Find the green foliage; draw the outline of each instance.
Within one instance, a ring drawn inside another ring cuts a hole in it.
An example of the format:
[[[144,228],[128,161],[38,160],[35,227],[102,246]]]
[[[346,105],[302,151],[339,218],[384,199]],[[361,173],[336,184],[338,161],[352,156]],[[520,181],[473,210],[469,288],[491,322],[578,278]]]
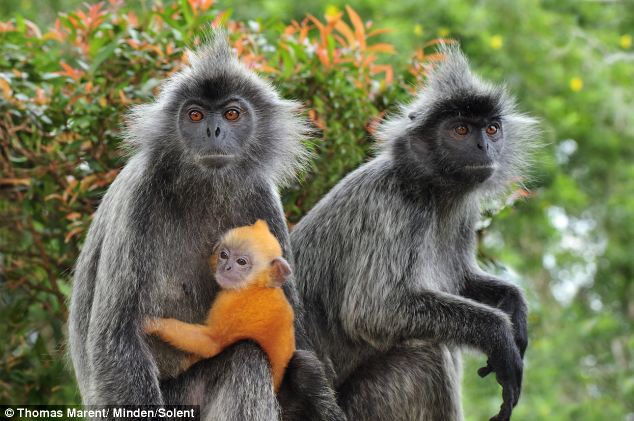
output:
[[[191,0],[159,5],[145,1],[124,6],[117,1],[82,8],[61,16],[47,31],[14,14],[0,26],[0,143],[0,321],[0,335],[6,339],[0,343],[0,403],[72,403],[80,401],[64,356],[64,328],[72,267],[98,201],[125,161],[119,148],[121,117],[129,105],[149,100],[162,80],[186,63],[185,47],[195,46],[210,22],[224,22],[230,30],[233,45],[246,63],[273,80],[283,96],[303,101],[306,114],[318,129],[310,145],[316,154],[307,172],[283,193],[283,202],[290,222],[295,222],[346,173],[368,158],[372,145],[371,134],[384,113],[394,111],[398,102],[407,100],[424,77],[423,64],[436,59],[426,41],[440,36],[458,39],[480,73],[493,80],[505,80],[526,110],[542,118],[548,148],[537,158],[533,177],[503,207],[484,221],[479,259],[503,276],[524,286],[531,307],[524,391],[513,419],[593,420],[625,418],[634,414],[634,243],[634,84],[633,47],[634,9],[627,2],[523,1],[489,0],[474,4],[465,0],[438,2],[365,0],[353,6],[365,22],[342,2],[268,0],[256,9],[246,2],[214,5],[204,0]],[[502,394],[492,377],[482,380],[474,372],[485,360],[476,354],[466,357],[464,403],[467,420],[485,419],[495,413]],[[306,18],[306,12],[318,16],[327,11],[325,19]],[[79,5],[79,1],[67,0],[58,4]],[[392,28],[388,34],[375,28]],[[26,17],[34,10],[24,7]]]

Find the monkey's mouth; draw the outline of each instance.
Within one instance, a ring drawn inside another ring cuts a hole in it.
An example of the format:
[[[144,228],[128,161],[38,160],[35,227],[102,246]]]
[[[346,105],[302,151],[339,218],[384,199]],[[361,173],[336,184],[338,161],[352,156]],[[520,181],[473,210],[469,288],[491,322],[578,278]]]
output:
[[[230,163],[236,159],[236,155],[232,154],[205,154],[207,155],[202,155],[197,158],[197,161],[202,165],[212,167],[221,167]]]
[[[492,176],[497,166],[493,163],[487,163],[483,164],[473,164],[465,165],[462,170],[462,174],[469,179],[478,183],[484,182],[490,177]]]
[[[494,163],[489,163],[487,164],[477,164],[467,165],[463,167],[466,170],[471,170],[475,171],[484,170],[495,170],[496,166]]]

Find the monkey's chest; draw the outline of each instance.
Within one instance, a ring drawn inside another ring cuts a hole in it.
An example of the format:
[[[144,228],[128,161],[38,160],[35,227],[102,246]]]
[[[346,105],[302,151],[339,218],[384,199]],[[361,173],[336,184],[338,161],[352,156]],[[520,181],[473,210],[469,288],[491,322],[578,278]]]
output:
[[[464,277],[463,274],[462,263],[463,253],[447,243],[444,246],[439,244],[431,245],[424,245],[412,251],[411,260],[413,262],[409,278],[414,289],[419,289],[439,291],[455,294],[459,291],[461,283]]]
[[[211,247],[208,253],[203,253],[207,240],[200,234],[196,236],[176,237],[169,241],[169,246],[163,248],[160,261],[156,262],[151,281],[152,285],[150,303],[152,307],[152,316],[159,317],[172,318],[189,323],[201,323],[205,318],[216,293],[217,287],[207,261],[211,251]],[[182,370],[181,361],[183,357],[182,353],[161,340],[154,337],[148,337],[148,341],[160,372],[160,378],[168,378],[177,376]],[[184,240],[177,243],[173,239],[180,239]]]
[[[157,250],[151,262],[145,262],[151,270],[148,274],[147,284],[150,285],[151,303],[153,316],[173,318],[191,323],[198,323],[203,320],[217,290],[213,275],[208,262],[212,252],[213,243],[218,236],[216,230],[211,230],[200,223],[197,232],[187,229],[188,223],[175,221],[165,218],[163,226],[157,229],[156,240],[160,245],[155,246]]]

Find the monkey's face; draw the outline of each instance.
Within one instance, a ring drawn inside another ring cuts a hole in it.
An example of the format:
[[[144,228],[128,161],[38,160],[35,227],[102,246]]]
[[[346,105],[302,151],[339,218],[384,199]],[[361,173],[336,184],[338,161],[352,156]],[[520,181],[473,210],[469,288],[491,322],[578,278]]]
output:
[[[455,117],[442,122],[438,130],[438,138],[440,142],[442,169],[448,176],[463,181],[483,182],[492,176],[496,168],[498,159],[504,142],[502,124],[499,118],[495,117],[468,118],[460,117]]]
[[[487,107],[488,104],[478,104],[455,110],[455,101],[452,108],[431,116],[424,125],[415,131],[411,144],[412,151],[421,165],[446,181],[455,183],[468,184],[478,184],[484,182],[492,176],[498,167],[504,143],[503,120],[495,114],[495,107]],[[472,113],[474,108],[479,111],[484,110],[482,114]]]
[[[255,264],[252,253],[241,250],[237,248],[221,247],[218,256],[215,277],[218,284],[225,289],[236,289],[245,286],[255,269]]]
[[[188,149],[195,157],[196,161],[205,166],[214,167],[221,167],[238,160],[243,152],[244,145],[249,142],[253,135],[255,122],[251,105],[248,101],[237,96],[231,96],[223,98],[205,98],[189,99],[181,105],[179,113],[178,128],[182,139]]]

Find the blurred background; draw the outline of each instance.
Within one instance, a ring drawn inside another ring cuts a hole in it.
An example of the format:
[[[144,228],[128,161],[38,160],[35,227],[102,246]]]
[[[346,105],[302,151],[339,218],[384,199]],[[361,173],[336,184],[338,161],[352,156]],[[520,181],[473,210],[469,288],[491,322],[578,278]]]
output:
[[[501,0],[479,1],[365,0],[356,2],[273,0],[246,2],[201,0],[86,3],[78,0],[2,0],[0,12],[0,338],[0,404],[80,402],[65,353],[64,336],[72,268],[100,197],[126,161],[119,147],[121,117],[129,105],[149,100],[162,80],[186,64],[185,47],[199,44],[201,33],[213,23],[228,26],[235,49],[247,64],[273,81],[285,97],[300,99],[319,133],[309,144],[317,156],[298,182],[284,190],[284,204],[290,224],[297,221],[336,182],[371,156],[372,137],[378,122],[423,83],[429,65],[441,58],[433,52],[435,43],[448,38],[459,40],[477,71],[490,80],[505,81],[518,98],[522,109],[542,119],[546,148],[538,155],[532,177],[522,180],[510,195],[493,204],[481,222],[479,258],[483,266],[524,287],[530,302],[529,337],[523,395],[513,417],[518,420],[634,420],[634,2],[629,0]],[[485,357],[471,353],[466,359],[464,375],[464,404],[467,420],[483,420],[497,412],[502,393],[493,378],[480,379],[475,372]]]

